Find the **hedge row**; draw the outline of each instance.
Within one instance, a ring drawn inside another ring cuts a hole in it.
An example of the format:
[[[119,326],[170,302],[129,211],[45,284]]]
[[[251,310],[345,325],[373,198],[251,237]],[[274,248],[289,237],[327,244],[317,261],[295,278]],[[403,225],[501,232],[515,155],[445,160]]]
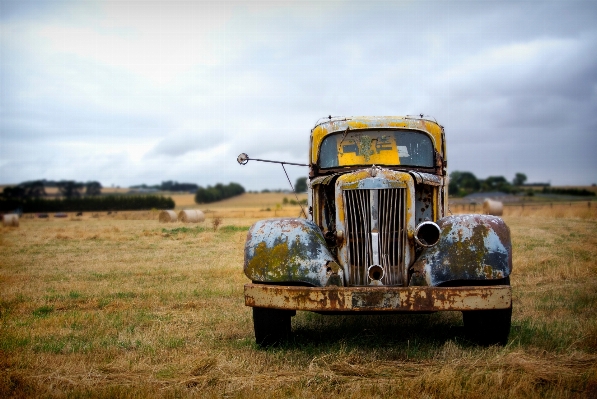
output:
[[[585,196],[596,196],[595,192],[584,189],[568,188],[570,189],[562,188],[552,188],[544,187],[542,191],[545,194],[557,194],[562,195]]]
[[[19,209],[24,213],[47,212],[69,212],[92,211],[113,211],[136,210],[163,209],[173,209],[175,205],[173,198],[153,195],[110,195],[108,196],[84,197],[80,198],[48,199],[38,198],[21,200],[17,199],[0,199],[0,211],[5,212],[11,212]]]
[[[219,183],[214,186],[209,186],[206,188],[199,186],[195,195],[195,202],[199,204],[216,202],[222,200],[243,194],[246,190],[240,184],[232,182],[226,185]]]

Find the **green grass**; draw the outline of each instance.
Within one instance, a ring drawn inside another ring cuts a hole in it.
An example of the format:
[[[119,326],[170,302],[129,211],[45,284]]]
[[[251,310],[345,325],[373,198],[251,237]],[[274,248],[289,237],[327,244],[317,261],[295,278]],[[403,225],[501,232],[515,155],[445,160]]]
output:
[[[243,226],[225,225],[227,226],[222,226],[219,230],[226,233],[237,232],[242,232],[247,231],[251,228],[247,226]]]
[[[33,315],[40,318],[47,317],[53,312],[54,312],[54,307],[45,305],[38,308],[33,311]]]
[[[161,229],[162,233],[174,235],[179,234],[188,234],[186,233],[195,234],[202,233],[210,230],[206,228],[201,226],[196,226],[194,227],[180,227],[169,229],[163,228]]]

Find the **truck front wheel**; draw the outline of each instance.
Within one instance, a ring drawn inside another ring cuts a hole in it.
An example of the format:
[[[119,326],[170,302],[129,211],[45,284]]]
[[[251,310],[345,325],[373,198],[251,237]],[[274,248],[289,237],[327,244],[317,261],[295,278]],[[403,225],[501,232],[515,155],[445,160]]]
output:
[[[256,343],[261,347],[267,347],[279,344],[289,337],[291,330],[291,317],[296,313],[293,311],[265,308],[253,307],[253,320]]]
[[[512,307],[505,309],[468,311],[463,311],[463,318],[465,333],[468,339],[480,345],[488,346],[493,345],[505,346],[507,342],[511,326]]]

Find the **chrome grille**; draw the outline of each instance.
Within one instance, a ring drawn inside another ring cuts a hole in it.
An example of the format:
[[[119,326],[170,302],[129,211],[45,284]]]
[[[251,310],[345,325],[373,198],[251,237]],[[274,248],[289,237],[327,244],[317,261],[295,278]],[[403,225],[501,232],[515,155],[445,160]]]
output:
[[[367,273],[369,265],[378,264],[384,268],[384,276],[381,281],[385,285],[401,285],[403,280],[404,252],[406,242],[405,219],[406,221],[405,189],[382,189],[364,190],[347,190],[343,191],[346,232],[350,270],[350,285],[369,285]]]

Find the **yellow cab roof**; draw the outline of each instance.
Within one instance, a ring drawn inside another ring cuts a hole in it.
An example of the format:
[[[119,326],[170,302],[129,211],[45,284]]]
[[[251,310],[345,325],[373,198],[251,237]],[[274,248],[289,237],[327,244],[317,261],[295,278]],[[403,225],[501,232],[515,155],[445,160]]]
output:
[[[318,160],[319,148],[324,138],[329,135],[341,131],[345,131],[348,127],[351,130],[381,128],[400,128],[423,131],[430,135],[433,141],[435,149],[443,156],[443,127],[434,121],[418,117],[410,116],[353,116],[351,117],[330,117],[317,124],[311,131],[311,137],[310,160],[312,164],[316,164]]]

